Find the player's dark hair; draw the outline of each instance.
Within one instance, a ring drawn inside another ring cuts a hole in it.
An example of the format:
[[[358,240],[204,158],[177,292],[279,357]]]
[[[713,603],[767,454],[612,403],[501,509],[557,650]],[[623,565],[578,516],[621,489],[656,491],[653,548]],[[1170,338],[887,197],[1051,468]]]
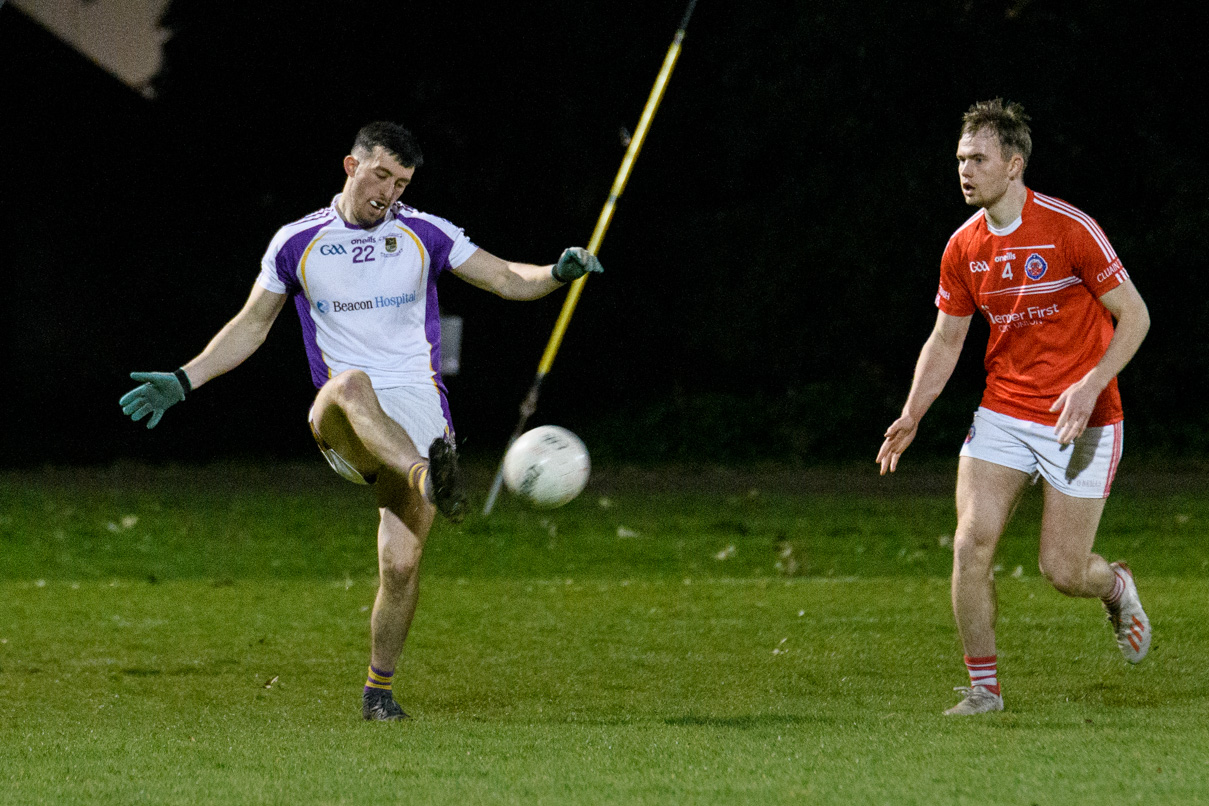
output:
[[[1023,106],[1015,102],[1005,103],[1000,97],[987,101],[981,101],[973,104],[963,116],[962,135],[972,135],[985,128],[994,131],[999,140],[1003,155],[1007,160],[1014,154],[1021,154],[1026,167],[1030,158],[1032,146],[1028,115],[1024,111]]]
[[[384,121],[379,121],[368,124],[361,128],[356,137],[353,150],[360,148],[372,153],[376,146],[380,146],[394,157],[402,167],[417,168],[423,164],[423,157],[414,135],[407,129],[396,123]]]

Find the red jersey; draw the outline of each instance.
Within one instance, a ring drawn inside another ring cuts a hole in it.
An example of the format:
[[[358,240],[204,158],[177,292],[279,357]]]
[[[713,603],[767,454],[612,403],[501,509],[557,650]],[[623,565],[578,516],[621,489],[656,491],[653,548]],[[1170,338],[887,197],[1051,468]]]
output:
[[[1059,416],[1048,409],[1065,389],[1080,379],[1100,362],[1114,333],[1112,315],[1097,299],[1129,278],[1103,231],[1092,218],[1066,202],[1028,190],[1021,217],[1003,230],[994,230],[981,209],[952,235],[944,252],[936,304],[943,313],[962,318],[980,310],[991,327],[986,354],[987,386],[981,403],[984,407],[1016,418],[1054,426]],[[1124,418],[1115,377],[1099,397],[1088,426],[1115,424]]]

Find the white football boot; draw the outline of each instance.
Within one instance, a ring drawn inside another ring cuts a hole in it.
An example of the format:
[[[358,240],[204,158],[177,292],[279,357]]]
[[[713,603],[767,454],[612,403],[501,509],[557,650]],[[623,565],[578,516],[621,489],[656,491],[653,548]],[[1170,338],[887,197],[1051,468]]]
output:
[[[1123,561],[1109,564],[1113,571],[1122,581],[1124,585],[1123,593],[1115,605],[1104,604],[1110,624],[1113,630],[1119,647],[1126,660],[1132,664],[1137,664],[1145,658],[1150,648],[1152,633],[1149,620],[1141,605],[1136,586],[1130,569]]]
[[[944,711],[944,715],[970,715],[1004,710],[1002,695],[994,693],[984,686],[976,685],[972,687],[955,687],[955,691],[965,693],[965,698],[956,705]]]

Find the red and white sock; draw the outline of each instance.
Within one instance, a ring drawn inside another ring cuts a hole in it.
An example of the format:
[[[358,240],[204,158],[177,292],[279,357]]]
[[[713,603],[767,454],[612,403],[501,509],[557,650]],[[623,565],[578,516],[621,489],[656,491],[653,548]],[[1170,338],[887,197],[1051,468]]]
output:
[[[1000,695],[1000,686],[997,679],[997,655],[993,655],[985,657],[975,657],[963,656],[970,676],[971,686],[983,686],[996,695]]]

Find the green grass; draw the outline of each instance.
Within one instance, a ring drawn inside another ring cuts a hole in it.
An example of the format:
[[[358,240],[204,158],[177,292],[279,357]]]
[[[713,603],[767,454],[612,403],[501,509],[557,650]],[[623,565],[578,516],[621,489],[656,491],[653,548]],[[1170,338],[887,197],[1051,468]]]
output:
[[[1065,600],[1036,574],[1037,495],[1026,498],[1001,547],[999,644],[1007,712],[966,721],[941,717],[964,675],[948,603],[952,494],[951,468],[879,480],[871,470],[599,470],[584,497],[554,513],[527,512],[505,499],[492,517],[434,530],[424,562],[420,607],[403,662],[400,699],[416,719],[401,725],[364,724],[358,714],[374,590],[374,510],[365,492],[311,467],[122,468],[0,475],[0,803],[935,803],[1004,804],[1209,803],[1209,640],[1201,626],[1209,596],[1209,501],[1201,474],[1122,476],[1106,511],[1099,548],[1132,561],[1157,633],[1151,657],[1135,668],[1121,661],[1095,602]]]

